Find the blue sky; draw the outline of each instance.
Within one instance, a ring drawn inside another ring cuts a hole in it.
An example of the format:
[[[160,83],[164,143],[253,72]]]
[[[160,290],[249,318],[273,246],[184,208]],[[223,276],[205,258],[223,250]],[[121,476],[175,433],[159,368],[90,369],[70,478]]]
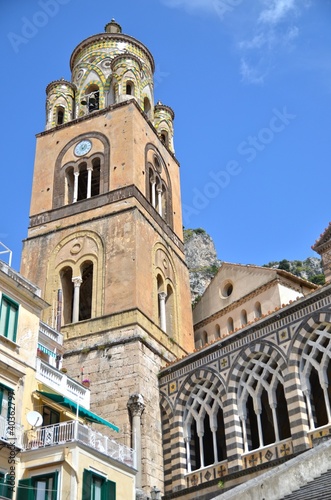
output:
[[[73,50],[84,38],[103,31],[105,24],[113,17],[121,24],[124,32],[142,41],[152,52],[156,61],[155,97],[175,110],[175,153],[181,164],[182,199],[185,227],[203,227],[214,239],[219,258],[226,261],[261,265],[272,260],[302,259],[314,254],[310,247],[331,220],[330,205],[331,127],[331,0],[125,0],[109,2],[102,0],[17,0],[10,2],[0,0],[0,45],[3,65],[1,84],[3,126],[2,131],[0,201],[2,211],[0,240],[13,251],[13,267],[19,270],[22,239],[26,238],[35,147],[35,134],[45,129],[45,89],[48,83],[61,77],[70,80],[69,59]]]

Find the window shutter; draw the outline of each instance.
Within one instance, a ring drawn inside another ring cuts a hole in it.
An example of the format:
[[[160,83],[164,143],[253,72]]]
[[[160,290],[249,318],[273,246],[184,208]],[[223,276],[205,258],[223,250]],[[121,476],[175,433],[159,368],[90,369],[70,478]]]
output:
[[[108,480],[105,484],[105,488],[103,490],[104,494],[102,496],[102,500],[116,500],[116,483],[112,481]]]
[[[92,472],[91,474],[91,471],[84,469],[83,476],[82,495],[82,500],[90,500],[91,496]]]
[[[56,500],[58,497],[58,478],[59,472],[57,471],[55,471],[53,475],[53,485],[52,500]]]
[[[16,500],[34,500],[34,494],[32,486],[32,482],[30,478],[28,479],[23,479],[19,481],[18,486]]]

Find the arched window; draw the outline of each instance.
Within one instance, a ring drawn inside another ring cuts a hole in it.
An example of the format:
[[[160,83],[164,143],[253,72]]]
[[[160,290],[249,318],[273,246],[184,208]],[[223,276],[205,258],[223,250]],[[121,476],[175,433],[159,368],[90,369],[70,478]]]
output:
[[[208,343],[208,335],[207,331],[204,330],[201,335],[202,345],[204,345]]]
[[[273,353],[270,355],[263,352],[253,353],[245,363],[245,368],[240,379],[238,391],[238,408],[243,427],[244,444],[245,452],[262,447],[289,437],[291,436],[288,412],[283,385],[284,381],[277,359],[277,354]]]
[[[166,165],[161,156],[156,150],[155,148],[150,147],[146,152],[146,197],[161,217],[172,227],[173,220],[171,187],[171,179]]]
[[[56,125],[60,125],[64,123],[65,110],[62,106],[58,106],[56,112]]]
[[[84,96],[82,97],[81,102],[82,105],[87,107],[88,113],[90,113],[99,109],[99,105],[100,95],[99,88],[97,85],[93,84],[88,87]]]
[[[215,338],[220,338],[221,336],[221,331],[220,326],[221,325],[217,324],[215,326]]]
[[[91,318],[92,306],[93,280],[93,262],[87,261],[80,266],[80,276],[73,276],[73,269],[69,266],[64,267],[60,272],[61,285],[62,289],[62,296],[63,318],[64,324],[73,323]]]
[[[86,162],[84,162],[79,165],[78,169],[79,173],[78,178],[78,190],[77,201],[79,201],[83,200],[87,198],[87,193],[88,175],[87,166]]]
[[[311,430],[331,423],[331,325],[327,324],[321,324],[314,331],[308,339],[301,356],[301,381],[303,392],[305,396],[310,426]]]
[[[226,453],[225,432],[222,405],[219,394],[219,388],[216,383],[208,380],[200,380],[191,392],[187,402],[184,414],[184,436],[186,444],[187,466],[187,471],[190,472],[226,460]]]
[[[243,326],[247,324],[247,314],[246,310],[243,309],[241,312],[241,325]]]
[[[66,184],[66,187],[65,192],[66,190],[65,202],[68,204],[73,203],[74,199],[74,187],[75,183],[74,178],[74,169],[75,168],[71,167],[66,170],[65,180]]]
[[[166,331],[170,336],[174,335],[175,331],[175,307],[174,300],[175,300],[173,291],[172,287],[168,284],[167,289],[167,293],[165,301],[166,313]]]
[[[60,275],[62,291],[63,317],[64,324],[72,323],[73,294],[73,289],[74,289],[73,285],[72,276],[73,278],[71,266],[70,268],[69,266],[64,268],[60,271]]]
[[[126,82],[126,95],[134,95],[134,86],[132,82],[131,81],[127,81],[129,82]]]
[[[91,318],[92,299],[93,285],[93,262],[87,261],[82,264],[81,269],[81,277],[82,281],[80,286],[79,307],[79,321],[84,320]]]
[[[160,134],[160,138],[163,144],[167,146],[169,145],[169,136],[167,131],[166,130],[162,130]]]
[[[228,333],[230,333],[234,331],[234,325],[233,318],[231,317],[229,317],[227,321],[227,327]]]
[[[150,101],[146,96],[144,99],[144,111],[148,118],[151,118],[151,106]]]
[[[261,304],[260,302],[256,302],[254,308],[255,316],[256,318],[260,318],[262,315],[262,311]]]
[[[101,170],[100,163],[100,158],[96,158],[92,160],[92,169],[91,190],[91,197],[96,196],[100,194],[100,168]]]
[[[157,277],[157,284],[158,306],[158,323],[160,328],[165,332],[166,332],[166,310],[165,305],[166,293],[164,290],[164,283],[162,278],[159,274]]]

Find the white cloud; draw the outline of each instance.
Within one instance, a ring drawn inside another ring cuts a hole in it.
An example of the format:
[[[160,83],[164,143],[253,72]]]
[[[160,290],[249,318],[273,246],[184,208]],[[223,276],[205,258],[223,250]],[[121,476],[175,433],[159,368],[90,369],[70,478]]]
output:
[[[267,71],[260,68],[259,66],[263,66],[262,61],[255,65],[250,64],[245,58],[241,58],[240,72],[241,76],[244,83],[252,84],[257,85],[262,85],[264,82],[267,75]]]
[[[287,15],[296,10],[296,0],[273,0],[270,6],[270,0],[268,2],[269,6],[261,11],[260,15],[258,20],[265,23],[276,24],[285,19]]]
[[[278,66],[280,58],[286,56],[296,48],[296,39],[298,39],[300,32],[298,25],[299,21],[299,16],[303,9],[309,7],[310,3],[305,0],[285,0],[260,0],[259,5],[259,9],[255,11],[255,19],[250,18],[251,20],[245,31],[247,37],[243,38],[240,34],[237,44],[241,57],[240,72],[243,81],[247,83],[260,84],[264,82],[271,69]]]

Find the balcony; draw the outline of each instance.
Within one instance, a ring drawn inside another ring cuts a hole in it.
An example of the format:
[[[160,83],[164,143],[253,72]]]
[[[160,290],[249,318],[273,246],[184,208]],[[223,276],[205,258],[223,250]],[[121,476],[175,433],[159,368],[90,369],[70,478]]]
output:
[[[76,421],[69,421],[43,427],[33,430],[26,431],[23,436],[23,451],[27,451],[45,448],[51,446],[67,444],[69,442],[83,443],[93,450],[95,450],[130,467],[135,467],[135,451],[127,446],[123,445],[112,439],[75,420]]]
[[[40,321],[39,328],[39,334],[40,336],[44,336],[48,338],[62,346],[63,344],[63,335],[59,332],[52,328],[48,325]]]
[[[0,416],[0,440],[10,444],[14,444],[18,448],[22,448],[22,442],[23,426],[16,423],[12,425],[6,418]]]
[[[87,409],[90,407],[90,390],[86,388],[57,369],[44,362],[40,358],[36,358],[36,379],[58,393],[72,400]]]

